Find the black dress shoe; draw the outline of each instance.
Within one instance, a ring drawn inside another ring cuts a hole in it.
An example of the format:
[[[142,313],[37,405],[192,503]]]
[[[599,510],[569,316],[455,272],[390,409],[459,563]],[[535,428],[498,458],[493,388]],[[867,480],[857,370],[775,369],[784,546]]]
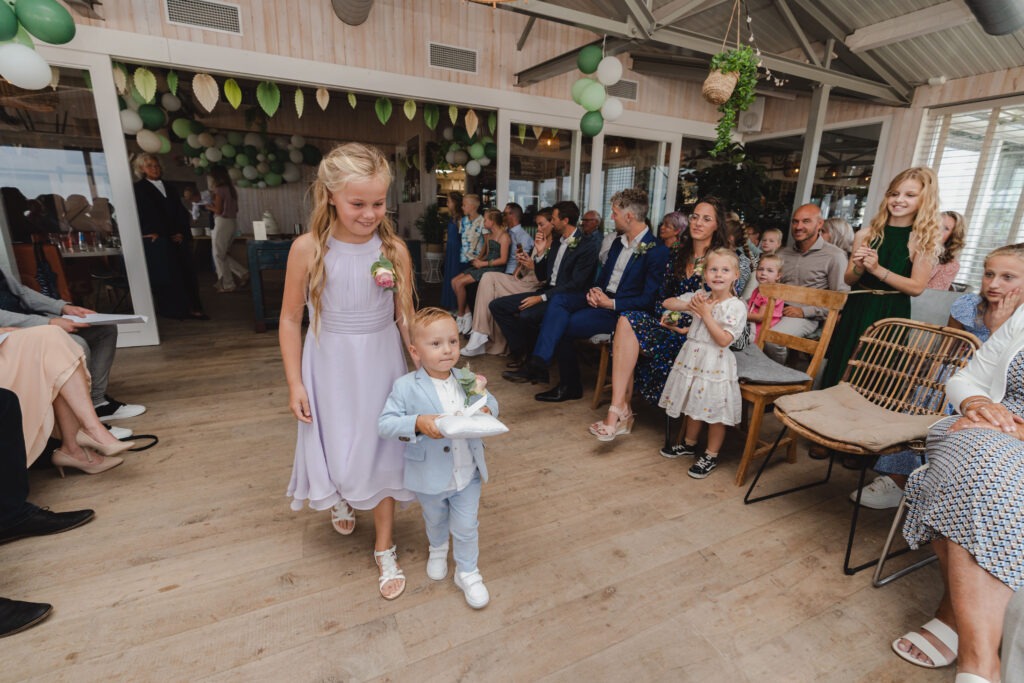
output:
[[[0,530],[0,544],[27,537],[54,534],[73,529],[90,521],[95,515],[94,511],[89,509],[57,513],[36,507],[26,518],[15,524]]]
[[[582,398],[583,393],[582,388],[576,387],[570,387],[560,384],[552,389],[535,395],[535,400],[545,402],[561,402],[571,400],[576,400]]]
[[[517,370],[522,368],[526,365],[527,359],[524,357],[514,356],[510,361],[506,363],[506,368],[513,370]]]
[[[516,383],[524,383],[532,381],[529,368],[524,365],[515,370],[509,370],[502,372],[502,379]]]
[[[52,612],[52,606],[45,603],[36,603],[12,600],[5,598],[0,598],[0,637],[11,635],[29,628],[45,619]]]

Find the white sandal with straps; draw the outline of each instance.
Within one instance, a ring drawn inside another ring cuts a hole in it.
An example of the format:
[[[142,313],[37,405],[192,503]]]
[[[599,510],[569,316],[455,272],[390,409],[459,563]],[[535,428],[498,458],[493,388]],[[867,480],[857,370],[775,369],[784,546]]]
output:
[[[404,592],[406,585],[405,575],[397,563],[396,545],[390,548],[383,551],[374,551],[373,555],[376,563],[381,570],[379,578],[379,588],[382,597],[388,600],[392,600],[398,597]],[[401,585],[400,589],[392,595],[385,594],[384,587],[387,583],[392,581],[400,581]]]
[[[634,416],[627,406],[625,411],[613,405],[609,407],[608,412],[617,416],[615,421],[611,426],[602,422],[592,426],[592,433],[596,436],[599,441],[608,442],[614,440],[616,436],[624,434],[630,434],[634,421]]]
[[[345,500],[340,501],[331,508],[331,518],[332,526],[337,533],[345,536],[350,535],[354,532],[356,519],[354,511]],[[346,529],[340,525],[345,522],[351,522],[352,526]]]
[[[892,643],[892,648],[897,655],[911,663],[926,668],[939,668],[947,666],[955,662],[958,650],[958,634],[948,625],[936,618],[926,623],[917,630],[909,632]],[[898,646],[900,640],[906,640],[924,654],[931,660],[930,664],[914,657],[910,652],[901,650]],[[953,653],[953,657],[947,659],[920,631],[925,630],[932,634],[935,638]]]

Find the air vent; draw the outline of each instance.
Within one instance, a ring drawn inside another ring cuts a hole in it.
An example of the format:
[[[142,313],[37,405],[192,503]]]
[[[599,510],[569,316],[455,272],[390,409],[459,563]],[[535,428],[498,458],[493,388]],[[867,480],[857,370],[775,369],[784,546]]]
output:
[[[622,99],[633,101],[637,101],[638,87],[638,82],[630,80],[621,80],[616,83],[606,88],[607,94]]]
[[[192,27],[241,35],[240,12],[238,5],[206,0],[166,0],[167,16],[169,23]]]
[[[429,64],[433,67],[477,74],[477,51],[430,42],[429,47]]]

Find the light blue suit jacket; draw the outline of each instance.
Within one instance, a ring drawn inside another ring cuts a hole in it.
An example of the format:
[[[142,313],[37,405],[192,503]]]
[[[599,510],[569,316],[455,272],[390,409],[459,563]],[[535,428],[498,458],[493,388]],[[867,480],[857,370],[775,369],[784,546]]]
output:
[[[378,430],[381,438],[397,438],[406,443],[405,450],[404,487],[410,491],[433,495],[449,490],[454,464],[451,448],[452,439],[434,439],[415,433],[415,423],[419,415],[440,414],[444,412],[434,385],[426,371],[421,368],[396,380],[379,419]],[[469,438],[468,443],[482,480],[486,482],[488,477],[482,440]],[[486,405],[496,418],[498,412],[498,404],[492,393],[488,392]]]

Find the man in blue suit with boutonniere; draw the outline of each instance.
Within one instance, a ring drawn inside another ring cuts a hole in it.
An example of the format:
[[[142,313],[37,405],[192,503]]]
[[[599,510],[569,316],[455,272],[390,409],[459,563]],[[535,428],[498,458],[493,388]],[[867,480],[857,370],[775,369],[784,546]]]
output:
[[[559,370],[559,384],[550,390],[535,394],[536,401],[559,402],[582,398],[582,388],[579,367],[573,342],[578,339],[588,339],[594,335],[613,333],[620,312],[631,310],[653,311],[670,253],[645,223],[649,206],[646,190],[634,188],[617,192],[611,199],[612,216],[617,230],[622,235],[612,245],[606,262],[592,288],[585,292],[569,292],[555,295],[550,300],[542,322],[539,336],[528,364],[519,372],[530,382],[548,382],[548,363],[557,358]]]

